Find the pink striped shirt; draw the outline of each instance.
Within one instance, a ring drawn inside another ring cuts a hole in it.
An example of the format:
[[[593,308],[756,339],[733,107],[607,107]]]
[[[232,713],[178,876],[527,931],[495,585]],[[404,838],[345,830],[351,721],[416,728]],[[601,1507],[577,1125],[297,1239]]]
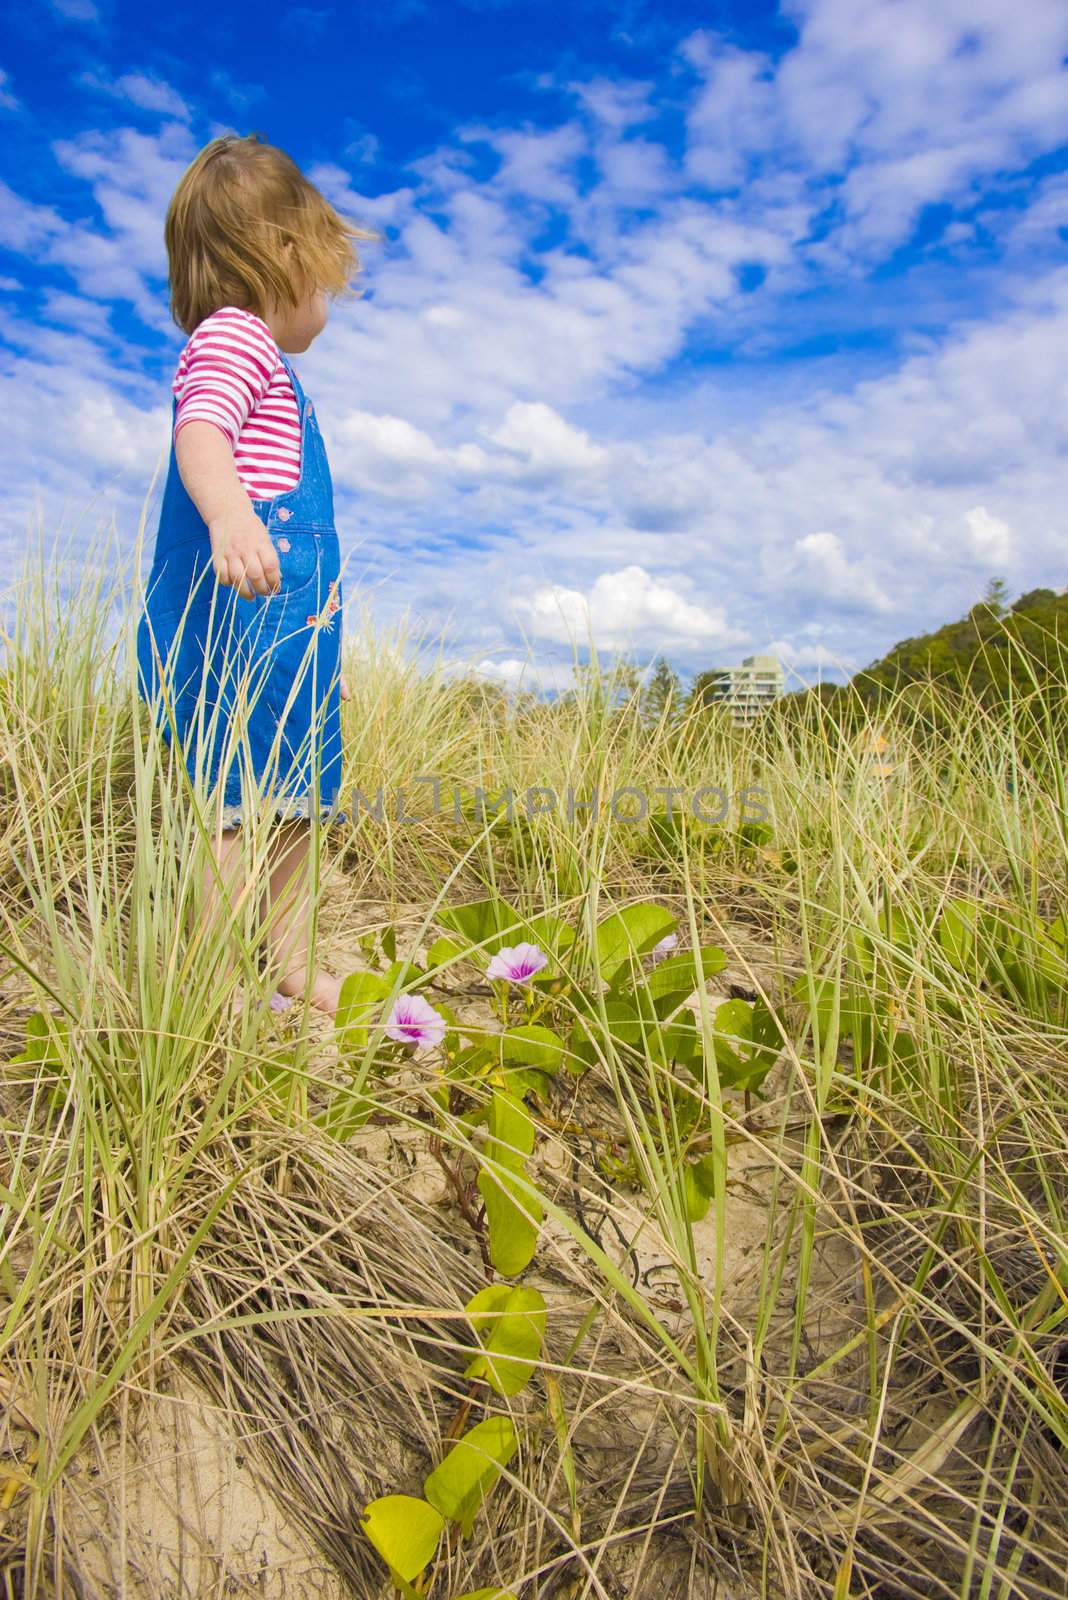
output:
[[[297,485],[300,476],[301,420],[292,383],[270,329],[258,315],[242,308],[225,306],[208,315],[194,330],[181,353],[172,388],[178,398],[174,426],[175,437],[186,421],[205,420],[217,426],[230,441],[238,477],[252,499],[268,499]]]

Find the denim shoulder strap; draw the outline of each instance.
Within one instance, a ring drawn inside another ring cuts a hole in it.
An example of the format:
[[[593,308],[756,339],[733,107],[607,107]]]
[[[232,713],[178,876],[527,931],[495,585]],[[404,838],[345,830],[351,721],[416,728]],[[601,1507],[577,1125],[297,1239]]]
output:
[[[303,415],[305,395],[295,371],[284,352],[279,349],[279,355],[290,377],[296,398],[298,413]]]

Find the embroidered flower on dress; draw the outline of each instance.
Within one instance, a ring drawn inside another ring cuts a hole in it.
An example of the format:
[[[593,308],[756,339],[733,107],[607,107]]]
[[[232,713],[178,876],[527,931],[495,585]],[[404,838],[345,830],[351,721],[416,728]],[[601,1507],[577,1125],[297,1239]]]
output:
[[[326,605],[324,609],[324,615],[309,614],[306,619],[306,625],[311,626],[318,624],[325,630],[332,630],[334,614],[340,610],[340,603],[336,596],[337,586],[337,580],[332,580]]]

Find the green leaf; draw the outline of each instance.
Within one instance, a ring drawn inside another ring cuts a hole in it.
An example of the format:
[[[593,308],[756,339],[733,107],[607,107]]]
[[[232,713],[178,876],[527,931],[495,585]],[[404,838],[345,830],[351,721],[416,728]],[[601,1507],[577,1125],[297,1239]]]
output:
[[[456,1600],[516,1600],[515,1594],[509,1591],[491,1586],[481,1588],[475,1591],[467,1591],[463,1595],[456,1597]]]
[[[377,1019],[378,1010],[390,991],[390,985],[382,974],[357,970],[343,979],[335,1022],[339,1051],[343,1054],[361,1053],[367,1049],[369,1028]]]
[[[716,1186],[717,1165],[715,1157],[710,1154],[699,1159],[693,1163],[692,1168],[695,1182],[702,1193],[709,1197],[714,1197]]]
[[[455,940],[442,936],[435,940],[429,947],[427,952],[426,973],[431,974],[451,962],[467,954],[467,946]]]
[[[502,947],[515,943],[522,935],[513,925],[522,920],[511,906],[499,896],[492,896],[483,900],[456,907],[441,908],[436,914],[436,919],[445,927],[458,934],[471,945],[481,946],[489,954],[497,953]]]
[[[659,963],[635,984],[635,991],[642,987],[656,1004],[657,1012],[662,1015],[676,1007],[662,1002],[675,1000],[675,1005],[679,1004],[699,987],[703,980],[723,970],[727,962],[726,954],[720,947],[708,946],[699,950],[701,977],[698,976],[698,963],[692,951],[669,957]]]
[[[394,961],[396,954],[396,931],[391,925],[377,932],[373,931],[358,936],[357,943],[359,948],[369,961],[377,960],[380,952],[387,962]]]
[[[531,1092],[543,1101],[547,1098],[552,1080],[549,1075],[537,1069],[505,1066],[497,1066],[489,1079],[492,1083],[512,1095],[521,1098]]]
[[[856,989],[846,984],[836,984],[832,976],[826,975],[814,979],[815,996],[814,1019],[818,1021],[821,1040],[829,1033],[836,994],[838,999],[839,1023],[839,1039],[852,1038],[855,1059],[858,1064],[875,1063],[880,1053],[879,1015],[885,1012],[868,992]],[[801,977],[792,985],[791,994],[804,1002],[808,1003],[807,980]]]
[[[426,975],[416,962],[410,959],[394,960],[381,976],[386,986],[385,991],[387,995],[395,990],[398,996],[401,992],[411,992]]]
[[[536,1248],[538,1228],[543,1214],[541,1203],[527,1195],[520,1184],[506,1174],[495,1175],[482,1168],[477,1179],[477,1186],[484,1202],[489,1233],[488,1248],[490,1259],[497,1271],[507,1277],[514,1277],[525,1269],[533,1257]]]
[[[524,1024],[498,1034],[496,1041],[501,1062],[536,1067],[542,1072],[554,1075],[559,1069],[564,1048],[562,1040],[550,1029],[538,1024]]]
[[[575,930],[554,913],[544,912],[525,922],[523,930],[523,938],[545,950],[551,956],[558,956],[573,946],[576,940]]]
[[[877,941],[865,928],[854,926],[847,929],[847,941],[852,950],[854,959],[862,974],[868,976],[874,972],[877,960],[885,966],[893,966],[892,952],[898,950],[909,951],[915,948],[918,931],[911,915],[902,907],[883,907],[877,915],[876,923],[882,937]],[[888,943],[892,950],[885,949]]]
[[[25,1047],[19,1055],[8,1059],[6,1065],[46,1065],[60,1067],[66,1064],[65,1052],[69,1046],[70,1025],[67,1021],[54,1018],[42,1011],[36,1011],[27,1018],[25,1029]]]
[[[594,953],[598,972],[605,981],[611,984],[617,975],[629,970],[631,956],[637,957],[651,950],[663,937],[677,929],[677,918],[669,911],[654,902],[643,902],[611,913],[599,922],[596,928]]]
[[[625,1046],[636,1047],[642,1042],[643,1024],[637,1008],[632,999],[606,998],[604,1004],[608,1027],[606,1034],[599,1015],[594,1012],[577,1018],[572,1027],[568,1051],[586,1065],[594,1065],[607,1050],[609,1038],[615,1047]],[[570,1069],[575,1070],[574,1064],[569,1062]]]
[[[535,1289],[493,1285],[477,1293],[465,1308],[481,1344],[482,1352],[469,1363],[464,1375],[470,1378],[484,1378],[498,1394],[509,1397],[519,1392],[528,1381],[541,1350],[545,1332],[546,1308],[543,1296]]]
[[[894,946],[907,950],[914,948],[918,931],[912,916],[904,907],[883,907],[877,917],[878,927]]]
[[[710,1194],[705,1191],[698,1179],[694,1167],[688,1163],[683,1170],[687,1215],[691,1221],[701,1221],[710,1207]]]
[[[522,1102],[506,1094],[496,1093],[490,1106],[489,1126],[490,1139],[487,1154],[493,1159],[514,1170],[521,1170],[524,1160],[533,1150],[535,1130],[533,1121]]]
[[[723,1001],[714,1011],[715,1032],[746,1042],[751,1041],[751,1032],[752,1016],[750,1003],[739,998]]]
[[[444,1519],[440,1510],[426,1500],[403,1494],[394,1494],[373,1501],[365,1509],[361,1518],[363,1531],[395,1576],[410,1584],[435,1556],[444,1526]]]
[[[978,956],[977,943],[980,909],[975,900],[957,899],[946,903],[938,920],[937,928],[939,944],[954,967],[977,981],[981,975],[981,963]]]
[[[264,1081],[271,1090],[277,1101],[282,1100],[293,1084],[297,1062],[297,1051],[288,1051],[278,1059],[272,1060],[265,1058],[257,1064]]]
[[[751,1036],[755,1045],[764,1050],[773,1052],[776,1057],[784,1047],[787,1041],[786,1031],[776,1015],[762,998],[758,997],[751,1005]]]
[[[21,1065],[55,1069],[61,1074],[70,1066],[70,1023],[64,1018],[58,1018],[49,1013],[37,1010],[26,1020],[24,1049],[19,1055],[8,1059],[3,1065],[8,1068]],[[61,1077],[49,1094],[47,1105],[50,1113],[57,1111],[62,1105],[66,1096],[65,1079]]]
[[[703,1041],[700,1030],[690,1012],[687,1017],[661,1026],[662,1047],[658,1045],[655,1035],[649,1037],[649,1048],[656,1058],[665,1064],[674,1061],[690,1067],[702,1060]]]
[[[514,1425],[509,1417],[495,1416],[486,1419],[475,1426],[457,1443],[423,1483],[426,1499],[448,1520],[459,1522],[465,1536],[469,1536],[480,1505],[517,1449],[518,1441]]]
[[[509,1172],[522,1173],[525,1158],[533,1149],[534,1125],[523,1104],[513,1096],[498,1092],[493,1095],[489,1117],[490,1136],[486,1146],[486,1159],[500,1163],[506,1170],[498,1175],[483,1165],[476,1180],[485,1205],[489,1233],[488,1248],[491,1262],[503,1276],[511,1277],[524,1270],[532,1258],[536,1247],[537,1233],[544,1211],[540,1201],[526,1194],[522,1186],[509,1177]]]
[[[459,1082],[471,1081],[482,1076],[488,1067],[494,1065],[494,1056],[481,1044],[464,1046],[457,1049],[455,1055],[451,1057],[447,1048],[444,1070],[446,1076]]]
[[[758,1087],[774,1063],[779,1049],[779,1034],[773,1018],[766,1020],[770,1015],[762,1005],[760,1019],[755,1019],[756,1003],[733,998],[716,1007],[713,1022],[713,1047],[721,1087],[747,1091]],[[775,1041],[768,1043],[764,1036],[770,1031]],[[756,1026],[762,1037],[753,1037]]]
[[[991,952],[988,961],[989,978],[1022,997],[1035,998],[1048,987],[1062,987],[1066,980],[1065,951],[1055,938],[1051,938],[1042,923],[1019,907],[998,907],[983,914],[980,920],[980,934],[986,937]]]

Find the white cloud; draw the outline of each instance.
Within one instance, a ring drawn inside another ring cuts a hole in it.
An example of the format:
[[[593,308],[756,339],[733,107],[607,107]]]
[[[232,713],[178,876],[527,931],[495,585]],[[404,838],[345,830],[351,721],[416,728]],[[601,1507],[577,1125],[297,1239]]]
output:
[[[815,670],[821,674],[832,673],[848,678],[862,663],[854,656],[845,656],[825,643],[804,641],[798,642],[788,638],[778,638],[770,642],[760,653],[770,654],[778,658],[785,668],[795,672]],[[788,670],[786,688],[801,687],[803,679],[795,685]]]
[[[17,109],[19,102],[8,86],[10,82],[10,75],[5,69],[0,69],[0,109]]]
[[[387,499],[423,500],[431,484],[446,477],[466,478],[488,469],[487,459],[477,445],[463,444],[454,449],[440,447],[428,434],[399,416],[350,410],[329,430],[337,442],[336,465]]]
[[[738,187],[751,172],[755,160],[769,159],[798,195],[808,190],[814,197],[830,178],[846,176],[824,195],[838,212],[838,226],[808,254],[837,268],[876,257],[906,236],[925,203],[970,198],[979,179],[1009,172],[1068,137],[1068,99],[1064,61],[1068,46],[1068,9],[1058,0],[1031,0],[1022,11],[994,0],[844,0],[790,0],[782,9],[799,30],[799,43],[776,62],[758,52],[741,50],[709,30],[698,30],[685,41],[680,54],[701,74],[702,87],[689,110],[686,162],[690,174],[714,189]]]
[[[628,648],[640,644],[661,650],[680,644],[714,647],[746,639],[746,633],[731,626],[722,608],[687,599],[677,587],[657,578],[636,564],[618,571],[601,573],[587,592],[560,585],[545,585],[528,596],[516,596],[511,603],[514,612],[536,635],[559,642],[573,642],[581,648],[591,639],[598,648]]]
[[[90,0],[50,0],[55,10],[68,19],[78,21],[98,21],[100,15],[98,7]]]
[[[485,142],[500,156],[500,165],[495,178],[495,186],[520,193],[527,199],[569,207],[577,198],[577,183],[573,168],[586,143],[582,132],[575,124],[564,124],[554,129],[497,130],[473,125],[458,129],[459,137],[466,142]]]
[[[453,446],[441,446],[426,432],[399,416],[349,409],[330,430],[340,452],[339,458],[352,472],[365,474],[381,492],[392,497],[422,498],[430,481],[448,477],[458,482],[504,480],[531,490],[553,486],[563,491],[603,469],[610,458],[608,450],[593,444],[586,432],[571,426],[550,407],[540,403],[514,402],[497,426],[481,425],[479,435],[491,448],[465,440]]]
[[[134,400],[111,384],[98,346],[71,328],[34,328],[32,348],[18,348],[21,332],[12,319],[0,314],[0,335],[15,348],[0,379],[0,408],[5,418],[0,463],[7,485],[0,528],[0,570],[10,574],[39,515],[46,547],[51,537],[115,520],[123,544],[131,549],[155,469],[162,468],[155,492],[158,496],[167,462],[169,409],[154,393]]]
[[[163,80],[148,73],[125,73],[114,79],[108,79],[87,69],[78,75],[78,82],[87,87],[150,111],[187,120],[191,114],[188,106],[180,94]]]
[[[65,232],[68,225],[60,214],[54,208],[29,201],[17,194],[0,178],[0,244],[10,251],[29,256],[38,252],[52,238]]]
[[[792,591],[801,597],[833,602],[841,609],[885,613],[895,610],[895,603],[875,579],[867,562],[850,561],[842,540],[832,531],[818,531],[798,538],[784,560],[765,561],[766,576],[771,587]]]
[[[975,558],[985,564],[998,566],[1010,563],[1013,558],[1013,542],[1011,528],[1005,521],[990,513],[985,506],[979,505],[965,513],[965,520],[968,526]]]
[[[45,292],[40,309],[40,314],[47,322],[56,322],[78,330],[85,335],[97,338],[109,338],[113,332],[110,321],[110,310],[106,304],[52,289]]]
[[[484,658],[476,663],[472,670],[458,665],[456,671],[473,670],[476,676],[514,692],[520,691],[544,695],[550,692],[559,693],[575,687],[574,669],[570,664],[538,662],[530,658],[507,657],[499,660]]]
[[[173,337],[175,331],[166,306],[167,261],[163,237],[163,217],[177,181],[195,153],[195,141],[185,124],[172,120],[153,136],[127,127],[106,133],[94,129],[53,145],[55,156],[66,171],[89,182],[107,228],[103,230],[89,222],[67,223],[55,231],[40,259],[67,268],[84,294],[93,298],[129,301],[145,324]]]
[[[646,121],[656,114],[654,99],[657,84],[652,80],[619,80],[603,77],[584,80],[572,80],[564,86],[596,120],[615,133],[622,132],[634,124]]]
[[[499,426],[481,429],[483,436],[511,457],[510,469],[519,480],[531,486],[559,483],[603,470],[609,459],[609,451],[593,443],[586,432],[569,424],[551,407],[541,402],[516,402],[509,407],[504,420]]]
[[[1045,177],[1028,208],[1021,165],[1068,134],[1063,68],[1068,10],[1044,0],[1009,18],[998,0],[797,0],[800,43],[774,59],[699,30],[671,64],[671,81],[566,83],[574,113],[555,126],[464,127],[379,196],[362,195],[351,172],[370,150],[348,126],[349,163],[320,162],[308,172],[339,208],[393,234],[361,249],[371,296],[333,308],[329,329],[297,363],[327,433],[343,538],[357,543],[368,581],[413,604],[430,622],[455,613],[480,660],[519,660],[504,597],[542,641],[666,644],[680,669],[699,669],[735,645],[774,636],[800,667],[878,655],[887,616],[935,626],[973,601],[976,566],[997,567],[1018,590],[1051,580],[1063,564],[1062,464],[1068,445],[1068,284],[1059,229],[1068,223],[1064,175]],[[53,146],[64,173],[87,187],[68,215],[0,187],[0,237],[35,265],[70,279],[46,288],[42,315],[63,327],[4,320],[0,329],[17,354],[10,373],[72,427],[48,439],[19,424],[1,444],[5,476],[59,500],[103,485],[129,527],[157,456],[170,396],[142,378],[143,351],[116,340],[110,302],[125,302],[176,354],[181,342],[167,311],[162,219],[175,184],[199,144],[182,120],[168,120],[156,132],[89,130]],[[932,199],[971,207],[990,188],[989,204],[948,225],[938,246],[987,252],[974,299],[947,274],[936,294],[918,271],[881,288],[863,275],[904,241],[916,215]],[[774,363],[777,347],[834,329],[847,311],[846,332],[884,336],[866,379],[846,349],[833,363]],[[173,89],[130,72],[110,86],[146,109],[185,116]],[[657,130],[664,111],[688,113],[684,148]],[[738,269],[756,263],[767,273],[757,294],[740,292]],[[833,304],[815,330],[807,319],[820,295]],[[8,529],[24,511],[21,489],[7,500]],[[498,158],[491,176],[478,181],[489,148]],[[828,633],[804,632],[816,612]]]

